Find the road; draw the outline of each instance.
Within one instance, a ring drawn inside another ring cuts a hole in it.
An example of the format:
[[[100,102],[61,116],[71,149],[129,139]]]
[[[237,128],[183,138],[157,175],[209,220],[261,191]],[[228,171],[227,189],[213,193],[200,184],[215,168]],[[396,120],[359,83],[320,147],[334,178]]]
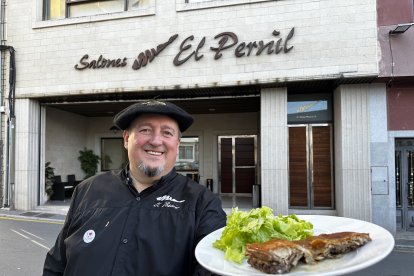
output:
[[[41,275],[44,259],[47,252],[53,245],[58,234],[63,225],[63,222],[58,222],[42,220],[33,220],[21,218],[0,217],[0,276],[26,276]],[[414,248],[409,250],[399,249],[394,249],[390,255],[380,262],[370,267],[360,271],[349,274],[355,276],[413,276],[414,266]]]
[[[385,259],[378,263],[372,266],[360,271],[351,274],[349,275],[356,276],[409,276],[414,275],[414,249],[405,250],[407,249],[394,249]]]
[[[20,218],[0,217],[0,276],[25,276],[42,275],[43,263],[47,252],[52,247],[59,232],[63,225],[63,222],[58,222],[43,220],[33,220]]]

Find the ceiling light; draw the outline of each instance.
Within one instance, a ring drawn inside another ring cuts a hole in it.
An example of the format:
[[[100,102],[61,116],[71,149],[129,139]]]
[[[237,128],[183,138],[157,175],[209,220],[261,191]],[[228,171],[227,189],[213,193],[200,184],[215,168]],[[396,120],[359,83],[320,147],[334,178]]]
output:
[[[111,131],[115,134],[120,130],[117,126],[113,125],[114,126],[111,126],[109,130]]]

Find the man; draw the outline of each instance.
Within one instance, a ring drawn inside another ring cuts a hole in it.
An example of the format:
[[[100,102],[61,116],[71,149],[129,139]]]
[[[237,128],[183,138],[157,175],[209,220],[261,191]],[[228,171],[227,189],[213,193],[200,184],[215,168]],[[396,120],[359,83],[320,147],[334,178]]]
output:
[[[92,177],[77,186],[72,197],[70,208],[63,228],[58,237],[55,245],[46,256],[43,275],[100,275],[144,275],[209,275],[196,261],[194,254],[195,247],[202,238],[213,231],[226,225],[226,217],[218,197],[203,186],[175,172],[174,165],[179,148],[181,134],[193,123],[193,118],[186,112],[177,106],[167,102],[149,101],[129,106],[115,116],[114,122],[123,132],[124,145],[128,153],[129,164],[124,170],[104,173]]]

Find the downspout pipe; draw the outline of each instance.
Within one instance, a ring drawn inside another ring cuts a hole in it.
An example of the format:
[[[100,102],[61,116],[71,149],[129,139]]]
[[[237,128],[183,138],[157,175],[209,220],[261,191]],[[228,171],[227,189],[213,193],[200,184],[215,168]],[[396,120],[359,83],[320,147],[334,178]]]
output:
[[[8,97],[9,107],[9,111],[7,123],[7,130],[6,153],[6,159],[5,163],[6,167],[5,184],[5,188],[4,207],[8,207],[12,210],[15,210],[14,201],[15,177],[15,88],[16,78],[15,55],[15,51],[13,47],[5,45],[0,45],[0,52],[9,51],[10,55],[9,76],[9,93]]]

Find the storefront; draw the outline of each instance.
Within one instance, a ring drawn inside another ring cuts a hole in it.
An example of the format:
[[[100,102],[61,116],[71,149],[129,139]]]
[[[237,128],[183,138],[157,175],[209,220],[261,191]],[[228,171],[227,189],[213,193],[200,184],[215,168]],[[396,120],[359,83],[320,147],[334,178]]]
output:
[[[30,0],[25,0],[27,16],[21,17],[21,4],[9,3],[9,39],[18,53],[18,78],[16,90],[16,165],[15,204],[17,209],[28,209],[45,202],[43,164],[50,162],[56,173],[63,177],[74,174],[81,180],[84,176],[77,159],[79,151],[85,148],[92,149],[101,159],[99,171],[119,168],[125,164],[125,154],[120,146],[121,133],[113,128],[112,119],[114,114],[130,103],[154,98],[173,101],[194,115],[196,123],[184,133],[177,169],[220,195],[229,207],[240,204],[254,205],[254,189],[260,188],[260,204],[272,207],[275,213],[320,214],[344,216],[375,222],[393,231],[396,226],[386,218],[392,214],[379,214],[372,208],[377,201],[370,182],[382,173],[371,168],[388,165],[388,161],[382,158],[378,141],[387,140],[386,109],[386,85],[372,82],[378,76],[376,6],[375,1],[269,1],[261,0],[201,1],[140,1],[136,6],[130,5],[122,11],[98,14],[98,5],[86,6],[68,1],[63,5],[69,12],[59,15],[51,13],[44,18],[42,0],[34,6]],[[83,8],[89,14],[78,17]]]
[[[410,0],[394,1],[382,0],[377,2],[378,18],[378,39],[381,56],[379,60],[379,81],[386,83],[387,116],[383,119],[387,121],[388,136],[386,140],[378,141],[382,148],[382,162],[374,169],[379,172],[372,182],[373,190],[376,195],[377,200],[373,205],[373,209],[379,212],[374,214],[373,221],[388,220],[396,225],[396,231],[412,233],[414,229],[414,187],[412,146],[414,142],[414,116],[413,99],[414,85],[413,50],[412,46],[414,42],[414,3]],[[388,217],[381,217],[380,213],[389,213]],[[379,155],[377,160],[381,160]]]

